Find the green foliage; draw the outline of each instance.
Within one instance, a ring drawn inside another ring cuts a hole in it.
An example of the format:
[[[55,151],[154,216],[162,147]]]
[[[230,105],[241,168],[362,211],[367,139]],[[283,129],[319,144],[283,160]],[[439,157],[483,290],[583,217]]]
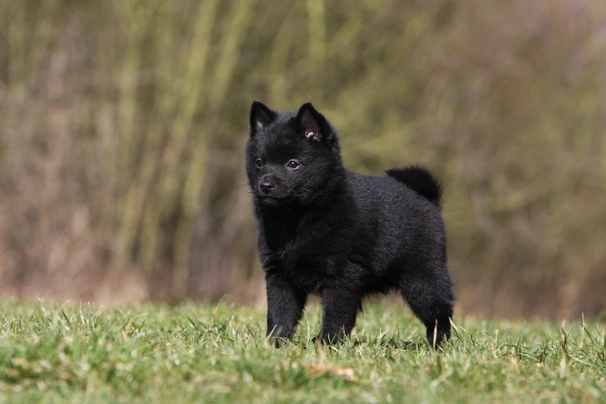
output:
[[[470,0],[361,0],[350,2],[304,1],[282,2],[219,0],[81,2],[68,0],[0,0],[0,185],[3,199],[0,207],[0,293],[14,296],[132,301],[146,300],[179,301],[186,298],[219,300],[227,293],[240,302],[259,298],[261,273],[255,257],[255,234],[242,159],[250,101],[258,99],[277,109],[294,109],[311,100],[339,129],[348,168],[377,174],[390,167],[416,163],[425,164],[441,178],[446,188],[444,216],[448,227],[450,262],[461,307],[480,315],[537,316],[577,318],[583,313],[595,315],[605,308],[606,222],[606,137],[604,133],[606,43],[604,39],[605,3],[589,0],[478,2]]]
[[[421,325],[406,312],[382,305],[369,305],[361,317],[352,339],[333,347],[321,347],[309,342],[318,330],[319,311],[313,306],[301,324],[296,340],[276,350],[264,337],[264,312],[225,305],[168,307],[148,305],[129,309],[105,309],[92,305],[15,304],[4,302],[0,309],[0,401],[21,402],[260,402],[434,402],[473,403],[498,402],[604,402],[606,391],[606,331],[603,324],[578,322],[568,324],[488,322],[467,318],[457,319],[453,340],[438,353],[426,346]]]

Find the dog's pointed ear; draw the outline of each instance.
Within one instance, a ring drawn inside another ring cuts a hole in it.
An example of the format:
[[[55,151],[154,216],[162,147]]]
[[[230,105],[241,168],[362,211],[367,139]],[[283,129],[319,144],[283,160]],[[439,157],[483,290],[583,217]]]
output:
[[[320,142],[327,135],[326,130],[326,125],[325,118],[314,108],[312,104],[308,102],[302,105],[299,110],[297,116],[297,120],[304,131],[305,137],[315,142]]]
[[[253,136],[275,120],[277,114],[262,103],[258,101],[254,101],[252,104],[250,114],[250,133],[251,137]]]

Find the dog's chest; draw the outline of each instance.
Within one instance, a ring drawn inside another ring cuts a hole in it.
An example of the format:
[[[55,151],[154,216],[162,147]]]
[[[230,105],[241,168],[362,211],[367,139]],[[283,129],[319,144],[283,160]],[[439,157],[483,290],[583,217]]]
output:
[[[275,270],[282,272],[287,280],[292,284],[310,293],[317,293],[334,279],[338,277],[343,267],[340,263],[345,255],[343,251],[344,247],[335,225],[326,220],[309,220],[284,221],[280,222],[270,221],[262,224],[262,241],[260,247],[260,251],[263,261]]]
[[[276,264],[275,269],[281,272],[289,283],[309,293],[318,293],[332,281],[337,275],[339,271],[337,254],[332,250],[330,245],[325,243],[317,243],[312,241],[304,242],[299,239],[287,241],[278,249],[269,252],[270,260]]]

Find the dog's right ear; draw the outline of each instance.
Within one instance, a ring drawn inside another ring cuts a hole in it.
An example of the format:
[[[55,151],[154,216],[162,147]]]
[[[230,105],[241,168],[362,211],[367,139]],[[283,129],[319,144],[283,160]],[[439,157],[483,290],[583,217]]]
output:
[[[277,114],[262,103],[258,101],[254,101],[251,106],[250,119],[250,135],[251,137],[262,130],[268,125],[274,121]]]

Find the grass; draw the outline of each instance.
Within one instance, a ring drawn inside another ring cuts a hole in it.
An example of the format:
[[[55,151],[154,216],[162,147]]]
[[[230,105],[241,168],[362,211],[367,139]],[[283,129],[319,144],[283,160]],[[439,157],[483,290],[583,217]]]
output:
[[[484,321],[457,316],[453,340],[438,353],[429,349],[423,339],[424,331],[419,322],[401,307],[370,303],[360,317],[352,338],[336,347],[322,347],[309,342],[318,331],[320,313],[316,305],[310,308],[299,327],[296,340],[276,350],[264,338],[264,311],[226,305],[185,305],[177,307],[146,305],[124,309],[109,309],[91,305],[2,302],[0,308],[0,402],[166,402],[245,403],[362,402],[467,403],[606,402],[606,328],[603,322],[578,322],[568,323]]]

